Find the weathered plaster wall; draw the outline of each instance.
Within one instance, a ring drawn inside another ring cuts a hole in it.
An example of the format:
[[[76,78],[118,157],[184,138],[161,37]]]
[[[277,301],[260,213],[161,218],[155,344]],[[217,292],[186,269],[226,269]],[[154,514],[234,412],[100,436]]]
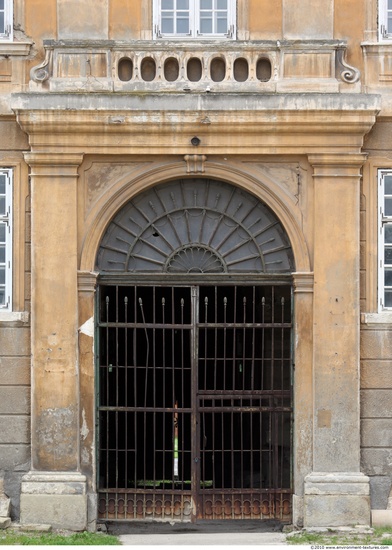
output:
[[[362,451],[361,462],[363,471],[370,476],[372,505],[372,509],[385,509],[392,482],[392,344],[392,329],[388,326],[372,326],[364,326],[361,335],[361,439]]]
[[[19,502],[21,476],[30,469],[30,328],[20,323],[0,323],[0,339],[1,345],[0,370],[0,476],[4,476],[4,488],[7,495],[11,498],[12,508],[11,512],[14,519],[19,516]]]
[[[20,150],[28,146],[26,137],[14,120],[9,119],[0,121],[0,165],[14,167],[14,200],[13,215],[16,226],[14,237],[14,278],[13,287],[14,309],[21,313],[11,318],[0,311],[0,477],[4,477],[4,490],[11,499],[11,512],[13,520],[19,516],[19,504],[21,475],[30,469],[30,328],[29,324],[31,267],[30,266],[30,204],[28,194],[27,173]]]
[[[361,309],[362,313],[361,336],[361,465],[365,473],[370,476],[371,494],[371,505],[373,509],[385,509],[392,482],[392,363],[392,333],[391,326],[383,313],[377,313],[378,307],[378,278],[377,268],[378,258],[377,241],[379,236],[377,215],[378,211],[378,169],[387,169],[392,167],[392,152],[390,148],[392,132],[392,124],[388,118],[381,118],[366,137],[364,145],[369,158],[363,172],[361,211]]]

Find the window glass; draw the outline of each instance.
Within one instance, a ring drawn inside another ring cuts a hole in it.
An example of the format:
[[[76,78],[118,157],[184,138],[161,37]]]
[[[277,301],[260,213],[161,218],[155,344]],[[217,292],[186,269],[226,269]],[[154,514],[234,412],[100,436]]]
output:
[[[6,236],[6,230],[5,223],[0,223],[0,307],[4,307],[6,303],[6,284],[5,286],[6,278],[5,279],[6,272],[6,244],[5,240]]]
[[[12,212],[11,206],[12,202],[12,171],[9,169],[0,169],[0,308],[7,309],[11,308],[12,302],[11,296],[12,284]]]
[[[392,224],[388,224],[384,226],[385,243],[392,243]]]
[[[199,36],[202,38],[215,37],[234,38],[236,15],[236,0],[154,0],[154,30],[156,38],[173,37],[177,36],[195,38]]]

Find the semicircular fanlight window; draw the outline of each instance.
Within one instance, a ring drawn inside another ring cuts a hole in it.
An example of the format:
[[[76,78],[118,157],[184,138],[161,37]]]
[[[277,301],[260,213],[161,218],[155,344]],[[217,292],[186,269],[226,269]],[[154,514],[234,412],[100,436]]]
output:
[[[128,272],[211,273],[290,273],[295,269],[291,247],[285,231],[274,213],[254,196],[239,188],[224,182],[202,179],[191,179],[162,184],[139,194],[120,210],[109,225],[101,242],[97,257],[96,268],[102,272]]]

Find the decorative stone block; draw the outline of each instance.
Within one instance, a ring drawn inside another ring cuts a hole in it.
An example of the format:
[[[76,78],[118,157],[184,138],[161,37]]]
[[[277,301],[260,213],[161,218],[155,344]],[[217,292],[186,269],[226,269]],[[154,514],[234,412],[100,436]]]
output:
[[[54,528],[68,529],[74,531],[84,531],[87,527],[87,510],[86,477],[78,473],[30,472],[24,476],[22,483],[21,506],[21,524],[49,524]]]
[[[340,473],[313,473],[305,478],[304,523],[305,528],[314,527],[340,527],[354,525],[370,525],[370,493],[369,478],[361,473]]]

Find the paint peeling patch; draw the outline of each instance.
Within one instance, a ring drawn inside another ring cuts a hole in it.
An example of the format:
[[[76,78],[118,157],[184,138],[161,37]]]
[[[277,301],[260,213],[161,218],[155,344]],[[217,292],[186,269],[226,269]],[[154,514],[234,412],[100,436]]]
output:
[[[80,431],[82,439],[84,440],[86,439],[89,433],[89,430],[87,425],[86,418],[85,410],[83,408],[82,413],[82,426]]]
[[[79,328],[79,332],[85,335],[93,338],[94,334],[94,321],[93,317],[91,317]]]

